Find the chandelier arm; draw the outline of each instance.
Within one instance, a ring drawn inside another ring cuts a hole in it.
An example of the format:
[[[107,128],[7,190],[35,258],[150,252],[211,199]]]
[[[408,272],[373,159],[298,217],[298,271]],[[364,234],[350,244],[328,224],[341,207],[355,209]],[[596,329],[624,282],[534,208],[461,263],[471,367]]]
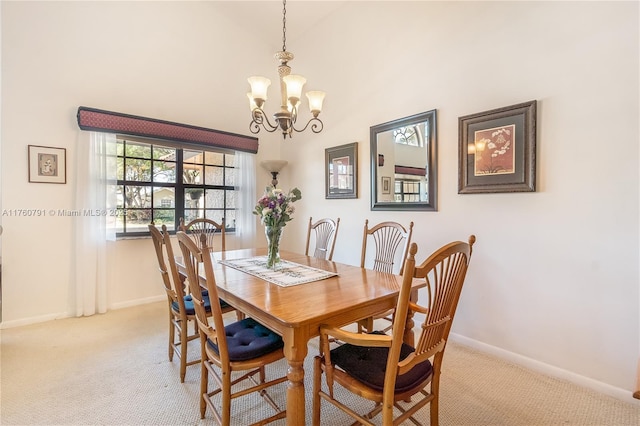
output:
[[[313,117],[306,124],[302,129],[298,129],[294,127],[292,122],[291,128],[295,131],[299,133],[305,131],[310,124],[311,124],[311,131],[315,133],[320,133],[323,129],[323,123],[319,118]]]
[[[250,130],[253,134],[257,134],[260,130],[261,125],[267,132],[272,133],[280,127],[277,124],[275,125],[270,122],[268,118],[264,112],[261,108],[254,108],[252,111],[252,120],[250,124]]]

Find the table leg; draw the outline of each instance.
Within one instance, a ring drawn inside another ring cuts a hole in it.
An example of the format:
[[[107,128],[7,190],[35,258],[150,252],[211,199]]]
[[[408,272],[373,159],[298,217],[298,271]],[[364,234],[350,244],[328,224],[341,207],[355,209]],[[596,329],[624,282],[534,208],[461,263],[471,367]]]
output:
[[[287,375],[288,379],[286,409],[287,413],[286,418],[286,424],[290,426],[298,426],[305,425],[305,409],[304,370],[304,360],[308,351],[307,345],[309,340],[297,330],[291,330],[283,335],[284,345],[284,353],[289,365]]]

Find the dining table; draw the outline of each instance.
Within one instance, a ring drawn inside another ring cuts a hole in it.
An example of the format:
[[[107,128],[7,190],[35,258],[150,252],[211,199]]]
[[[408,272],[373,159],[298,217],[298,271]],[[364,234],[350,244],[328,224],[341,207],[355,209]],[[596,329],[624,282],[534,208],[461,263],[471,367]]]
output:
[[[395,308],[403,276],[363,268],[286,251],[280,251],[280,257],[288,266],[319,271],[323,278],[307,282],[297,283],[283,282],[276,284],[263,275],[250,273],[234,265],[266,255],[266,247],[211,252],[217,289],[219,297],[238,310],[279,334],[284,342],[284,354],[288,364],[287,376],[288,382],[286,393],[286,425],[305,425],[304,361],[308,353],[309,339],[319,336],[320,325],[341,327]],[[404,341],[413,345],[413,320],[410,312],[405,329]],[[184,264],[178,256],[176,262],[180,271],[184,274]],[[301,274],[284,272],[285,278],[295,277]],[[205,285],[205,277],[201,273],[201,285]],[[420,284],[415,282],[416,291]]]

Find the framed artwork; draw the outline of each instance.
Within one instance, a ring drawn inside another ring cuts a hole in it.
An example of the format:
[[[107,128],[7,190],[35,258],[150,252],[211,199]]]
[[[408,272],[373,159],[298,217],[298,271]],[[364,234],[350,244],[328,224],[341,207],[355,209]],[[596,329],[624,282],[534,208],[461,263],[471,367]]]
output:
[[[357,198],[357,175],[358,171],[357,162],[357,142],[353,143],[325,149],[325,199]]]
[[[32,145],[28,145],[28,160],[29,182],[40,183],[47,183],[66,184],[66,149],[62,148],[48,147]]]
[[[391,178],[386,176],[382,176],[381,179],[381,186],[382,194],[390,194],[391,192],[390,185],[391,187]]]
[[[459,178],[458,193],[463,194],[476,193],[535,192],[536,152],[536,100],[515,105],[465,116],[459,118]]]

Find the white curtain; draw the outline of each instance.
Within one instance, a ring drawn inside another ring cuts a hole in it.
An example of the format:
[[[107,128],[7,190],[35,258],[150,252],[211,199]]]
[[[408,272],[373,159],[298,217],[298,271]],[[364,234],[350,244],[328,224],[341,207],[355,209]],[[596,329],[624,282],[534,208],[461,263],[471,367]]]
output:
[[[112,134],[96,132],[80,132],[77,148],[76,180],[76,202],[75,209],[80,215],[74,218],[75,234],[75,286],[75,316],[86,316],[107,312],[107,240],[115,240],[115,228],[114,223],[116,216],[112,210],[115,206],[112,188],[116,173],[115,158],[116,136]]]
[[[237,198],[238,203],[236,217],[236,236],[242,248],[253,247],[255,238],[256,228],[256,222],[255,217],[252,213],[257,200],[256,195],[255,162],[255,155],[237,151],[235,157],[235,166],[238,170],[236,191],[238,191]]]

